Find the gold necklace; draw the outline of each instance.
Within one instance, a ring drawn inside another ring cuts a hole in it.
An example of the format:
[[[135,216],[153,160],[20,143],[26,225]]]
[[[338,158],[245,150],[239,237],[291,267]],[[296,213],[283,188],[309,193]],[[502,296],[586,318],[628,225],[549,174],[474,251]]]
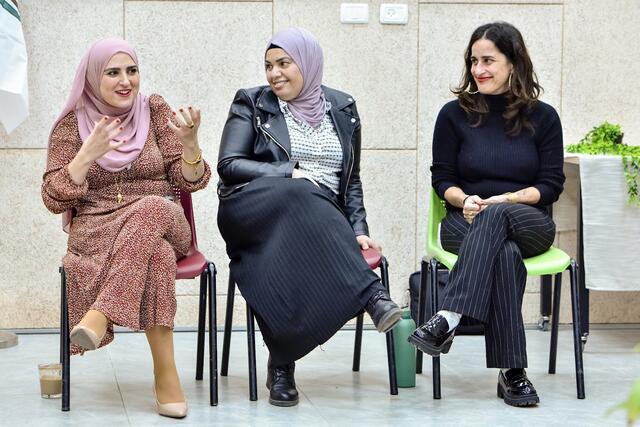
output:
[[[118,204],[122,202],[124,198],[121,192],[119,179],[118,179],[120,176],[120,172],[116,172],[114,176],[114,182],[116,186],[117,193],[116,198],[116,200]]]

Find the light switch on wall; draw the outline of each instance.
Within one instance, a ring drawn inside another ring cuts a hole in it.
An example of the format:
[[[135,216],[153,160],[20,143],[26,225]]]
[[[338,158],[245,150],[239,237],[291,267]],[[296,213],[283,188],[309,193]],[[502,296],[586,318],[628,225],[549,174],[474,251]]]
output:
[[[380,4],[380,23],[385,24],[398,24],[402,25],[408,23],[408,4]]]
[[[342,3],[340,9],[340,13],[341,23],[358,24],[364,23],[368,23],[369,11],[369,5],[365,3]]]

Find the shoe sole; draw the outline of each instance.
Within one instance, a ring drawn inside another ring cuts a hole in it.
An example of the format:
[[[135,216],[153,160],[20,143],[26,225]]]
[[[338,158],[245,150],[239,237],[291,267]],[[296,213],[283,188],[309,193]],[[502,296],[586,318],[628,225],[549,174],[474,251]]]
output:
[[[436,357],[442,354],[447,354],[449,351],[453,341],[453,337],[444,342],[442,346],[436,346],[412,334],[409,336],[408,341],[416,347],[422,352],[430,355]]]
[[[294,401],[284,401],[276,400],[269,398],[269,403],[272,405],[282,407],[289,407],[297,405],[299,402],[298,398]]]
[[[79,328],[71,332],[70,339],[71,343],[79,346],[86,350],[94,350],[99,346],[94,342],[95,338],[90,335],[90,332],[83,328]]]
[[[376,329],[381,333],[387,333],[401,320],[402,316],[402,311],[399,307],[386,312],[376,326]]]
[[[540,401],[537,395],[533,396],[529,396],[514,398],[507,396],[505,392],[500,383],[498,383],[497,388],[497,394],[498,398],[502,398],[506,404],[517,407],[521,407],[536,406]]]
[[[272,405],[282,407],[289,407],[297,405],[299,403],[299,399],[297,399],[293,401],[287,401],[275,400],[271,398],[269,398],[269,403]],[[267,382],[267,384],[265,384],[267,389],[270,390],[270,386]]]

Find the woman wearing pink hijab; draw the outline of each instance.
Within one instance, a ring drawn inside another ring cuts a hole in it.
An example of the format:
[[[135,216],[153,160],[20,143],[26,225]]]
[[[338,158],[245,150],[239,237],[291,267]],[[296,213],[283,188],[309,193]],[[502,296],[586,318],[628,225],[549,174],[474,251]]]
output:
[[[348,94],[322,85],[323,52],[315,37],[301,28],[288,28],[277,33],[267,44],[263,61],[268,85],[238,90],[223,131],[217,168],[220,179],[218,190],[219,198],[218,225],[226,244],[232,276],[256,315],[262,335],[270,353],[267,382],[270,403],[277,406],[293,406],[299,402],[294,376],[295,361],[326,341],[349,320],[365,308],[379,332],[387,332],[400,320],[401,312],[375,274],[364,261],[361,250],[371,247],[382,250],[369,236],[360,177],[360,120],[354,99]]]
[[[73,354],[95,349],[112,341],[114,324],[145,332],[151,349],[154,365],[154,390],[158,412],[162,415],[178,418],[186,416],[187,406],[174,362],[172,329],[176,309],[175,286],[176,258],[186,254],[190,243],[190,229],[179,202],[173,199],[173,186],[191,192],[204,188],[210,179],[210,168],[202,158],[197,135],[200,122],[200,111],[191,107],[180,109],[177,115],[160,95],[145,96],[139,92],[140,77],[137,55],[125,40],[112,38],[96,41],[81,59],[66,105],[53,126],[49,139],[47,166],[43,179],[42,196],[46,206],[52,213],[65,213],[64,224],[69,233],[68,248],[63,263],[67,275],[69,318]]]

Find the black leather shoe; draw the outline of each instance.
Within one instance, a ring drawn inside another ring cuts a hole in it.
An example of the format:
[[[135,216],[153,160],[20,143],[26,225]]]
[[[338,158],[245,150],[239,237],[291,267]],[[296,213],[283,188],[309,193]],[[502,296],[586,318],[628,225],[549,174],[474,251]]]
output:
[[[408,341],[415,346],[421,351],[432,356],[437,356],[443,353],[448,353],[454,337],[455,327],[452,331],[448,332],[449,326],[447,320],[441,314],[436,314],[424,324],[419,327],[409,336]]]
[[[497,392],[498,398],[503,398],[505,403],[512,406],[524,407],[537,405],[540,400],[533,385],[527,377],[524,369],[510,369],[504,375],[501,370],[498,377]]]
[[[366,312],[370,315],[378,332],[385,333],[392,329],[401,319],[402,315],[402,311],[391,299],[387,291],[378,290],[368,301],[365,307]]]
[[[296,386],[294,377],[295,363],[291,363],[287,365],[277,366],[272,367],[269,362],[268,369],[268,373],[266,386],[270,391],[269,401],[272,405],[285,407],[298,405],[299,400],[298,393]]]

